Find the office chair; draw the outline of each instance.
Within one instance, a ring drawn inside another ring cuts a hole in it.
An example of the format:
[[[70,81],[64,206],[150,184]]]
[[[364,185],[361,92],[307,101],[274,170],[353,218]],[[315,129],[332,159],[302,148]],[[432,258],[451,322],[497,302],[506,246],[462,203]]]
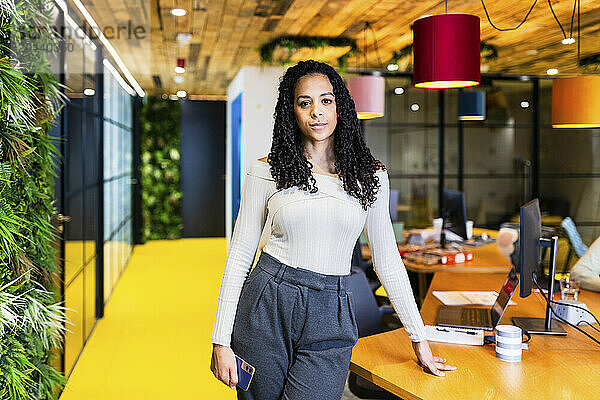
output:
[[[567,217],[562,220],[561,225],[567,234],[572,247],[575,251],[576,255],[580,258],[587,252],[588,248],[583,242],[574,222],[570,217]]]
[[[560,225],[562,229],[559,233],[559,236],[566,236],[568,240],[568,250],[561,273],[567,273],[570,269],[573,252],[580,258],[584,255],[588,248],[583,242],[574,222],[570,217],[566,217],[562,220]]]
[[[356,243],[353,251],[351,265],[352,267],[356,267],[360,269],[366,274],[367,280],[372,292],[375,292],[381,285],[381,284],[374,270],[372,261],[368,261],[364,260],[362,256],[361,243],[360,238]]]
[[[352,292],[354,301],[355,311],[355,315],[358,327],[359,337],[363,337],[389,330],[391,330],[382,324],[382,316],[394,313],[393,307],[379,307],[377,304],[366,277],[362,269],[353,266],[348,285],[348,289]],[[365,399],[399,399],[398,397],[377,386],[354,373],[350,372],[348,378],[348,385],[350,390],[355,396]]]
[[[353,294],[355,309],[355,314],[359,331],[359,338],[386,331],[381,323],[381,318],[385,315],[394,313],[393,306],[378,306],[374,295],[364,272],[360,268],[352,267],[351,274],[349,280],[349,289]]]

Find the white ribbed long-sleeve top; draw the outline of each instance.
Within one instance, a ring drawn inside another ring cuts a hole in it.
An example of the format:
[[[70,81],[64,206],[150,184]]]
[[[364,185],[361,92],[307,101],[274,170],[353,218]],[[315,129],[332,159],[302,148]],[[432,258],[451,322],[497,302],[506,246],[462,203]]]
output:
[[[263,250],[283,263],[293,267],[298,267],[329,275],[344,275],[350,273],[352,252],[357,239],[364,229],[371,251],[375,270],[411,340],[416,342],[426,340],[425,329],[414,299],[406,270],[398,251],[389,213],[389,178],[386,170],[376,172],[381,185],[376,201],[365,211],[357,198],[351,196],[345,191],[341,180],[335,176],[313,173],[319,190],[312,194],[295,187],[278,190],[267,163],[258,160],[250,167],[242,187],[240,208],[230,244],[218,298],[216,316],[212,336],[213,343],[229,346],[238,302],[243,283],[252,265],[264,226],[269,223],[270,235]]]

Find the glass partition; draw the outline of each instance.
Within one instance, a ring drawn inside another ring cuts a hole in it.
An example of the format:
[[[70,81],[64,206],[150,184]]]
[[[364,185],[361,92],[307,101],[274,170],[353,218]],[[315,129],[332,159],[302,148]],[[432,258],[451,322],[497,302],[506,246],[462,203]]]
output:
[[[116,69],[109,71],[103,61],[104,50],[99,42],[95,42],[75,30],[84,23],[77,13],[65,5],[69,11],[68,17],[61,9],[54,18],[58,26],[64,21],[65,42],[63,51],[49,57],[52,69],[65,86],[63,90],[68,100],[57,119],[53,134],[62,139],[56,142],[64,158],[58,167],[56,183],[56,206],[59,213],[65,216],[65,221],[59,221],[63,234],[64,251],[61,255],[63,266],[61,291],[67,309],[66,315],[70,322],[65,335],[61,369],[68,377],[96,322],[96,317],[111,293],[121,271],[126,267],[131,251],[131,233],[132,112],[132,96],[126,92],[118,81]],[[105,274],[103,287],[98,287],[96,278]],[[104,249],[104,258],[97,257],[97,249]],[[104,298],[97,295],[104,292]]]
[[[132,221],[131,198],[132,166],[132,97],[121,85],[114,73],[114,68],[105,60],[104,65],[104,202],[104,302],[108,300],[121,273],[127,264],[132,247],[131,225]]]

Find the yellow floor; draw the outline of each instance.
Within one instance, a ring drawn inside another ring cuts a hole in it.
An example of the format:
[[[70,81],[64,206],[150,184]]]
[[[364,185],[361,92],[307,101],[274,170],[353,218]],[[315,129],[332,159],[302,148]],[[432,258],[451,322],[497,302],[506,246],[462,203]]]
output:
[[[219,287],[226,255],[226,239],[182,239],[174,241],[153,241],[135,247],[129,266],[124,272],[105,310],[105,317],[99,321],[69,379],[60,400],[173,399],[235,399],[235,392],[215,379],[210,370],[211,336]]]

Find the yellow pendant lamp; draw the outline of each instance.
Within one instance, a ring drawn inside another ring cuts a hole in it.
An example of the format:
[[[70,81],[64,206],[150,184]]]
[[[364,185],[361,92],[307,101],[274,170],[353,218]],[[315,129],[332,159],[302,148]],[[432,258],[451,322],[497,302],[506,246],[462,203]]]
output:
[[[600,127],[600,76],[596,75],[591,75],[587,76],[579,76],[553,79],[552,92],[552,128],[596,128]]]
[[[583,76],[579,76],[559,78],[553,80],[552,91],[552,128],[577,128],[581,129],[600,128],[600,76],[596,75],[591,75]],[[580,20],[580,0],[576,0],[577,10],[577,28],[578,32],[577,65],[579,66],[581,39]]]

